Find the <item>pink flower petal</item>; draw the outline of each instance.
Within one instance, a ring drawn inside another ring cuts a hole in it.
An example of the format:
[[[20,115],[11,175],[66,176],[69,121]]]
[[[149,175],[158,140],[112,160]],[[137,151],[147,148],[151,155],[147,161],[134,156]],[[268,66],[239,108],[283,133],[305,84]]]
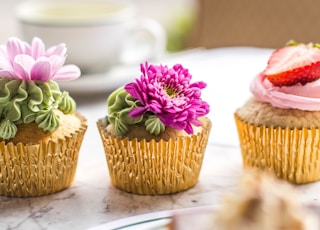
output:
[[[62,57],[57,55],[53,55],[49,57],[49,59],[51,63],[51,66],[52,70],[51,68],[52,75],[55,75],[57,72],[58,71],[63,67],[65,61],[65,57]]]
[[[45,46],[41,39],[40,39],[37,37],[36,37],[32,40],[31,51],[31,55],[35,60],[44,55],[45,53]]]
[[[0,76],[3,78],[18,79],[20,79],[20,77],[15,74],[15,73],[10,70],[7,70],[3,69],[5,70],[0,70]]]
[[[13,37],[14,38],[9,39],[7,43],[7,54],[10,62],[13,63],[14,60],[16,55],[23,54],[30,54],[30,45],[24,42],[23,42],[17,38]]]
[[[129,116],[136,117],[143,115],[147,111],[158,116],[161,121],[165,126],[169,126],[178,130],[184,130],[189,134],[193,133],[192,125],[202,125],[198,120],[199,115],[206,115],[209,111],[209,107],[207,103],[201,100],[201,89],[205,88],[206,84],[201,81],[190,84],[192,76],[182,65],[178,64],[170,69],[166,66],[161,66],[150,65],[146,62],[140,65],[142,74],[140,78],[126,85],[125,90],[134,98],[138,100],[141,105],[140,107],[134,108],[129,112]]]
[[[192,126],[188,123],[187,122],[185,129],[183,130],[187,131],[185,132],[189,134],[193,134],[193,130]]]
[[[12,67],[13,66],[14,73],[17,74],[21,79],[26,80],[30,80],[30,71],[32,67],[35,62],[33,58],[31,56],[23,54],[21,54],[16,56],[15,57]]]
[[[196,126],[201,126],[202,124],[202,122],[198,120],[193,120],[191,123]]]
[[[63,43],[60,44],[56,46],[51,47],[46,51],[45,56],[49,57],[53,55],[58,55],[56,56],[64,57],[66,55],[67,49],[65,44]]]
[[[175,129],[180,130],[184,130],[186,128],[187,122],[183,121],[178,121],[174,120],[169,116],[167,116],[164,120],[163,117],[160,117],[160,120],[167,126],[169,126]]]
[[[11,64],[8,60],[8,59],[2,56],[0,56],[0,69],[5,69],[10,70],[8,69],[12,70],[12,68]]]
[[[53,76],[52,77],[53,80],[73,80],[77,78],[81,75],[81,72],[79,68],[75,65],[65,65]]]
[[[45,82],[47,82],[51,77],[51,64],[48,59],[43,57],[44,58],[39,58],[32,67],[30,71],[30,80],[39,80]]]
[[[2,45],[0,47],[0,56],[3,57],[7,58],[6,46]]]
[[[144,104],[144,100],[143,93],[142,91],[138,89],[138,84],[134,83],[130,83],[126,85],[125,85],[124,89],[133,97],[137,99],[143,104]]]
[[[47,81],[51,79],[62,80],[72,80],[78,78],[81,73],[79,68],[74,65],[64,66],[66,58],[66,45],[62,43],[56,46],[52,46],[47,51],[43,42],[40,38],[36,37],[32,40],[31,46],[27,43],[20,40],[18,38],[12,37],[7,42],[6,46],[0,46],[0,69],[5,70],[4,74],[8,77],[20,78],[24,80],[38,80]],[[13,73],[9,73],[10,70]]]
[[[129,113],[129,116],[133,118],[137,118],[141,116],[146,112],[146,108],[142,107],[135,107],[137,108],[133,108]]]
[[[189,86],[192,87],[199,88],[200,89],[204,89],[207,85],[205,82],[201,81],[193,83]]]

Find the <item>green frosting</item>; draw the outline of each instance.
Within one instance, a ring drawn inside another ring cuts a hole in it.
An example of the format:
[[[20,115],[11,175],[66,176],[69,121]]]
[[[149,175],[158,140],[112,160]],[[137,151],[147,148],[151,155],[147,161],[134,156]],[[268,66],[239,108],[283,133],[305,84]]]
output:
[[[3,120],[0,125],[0,136],[3,136],[3,139],[8,139],[12,137],[10,136],[15,136],[17,131],[17,128],[15,124],[8,120]]]
[[[59,117],[54,112],[57,108],[66,114],[71,113],[75,110],[76,106],[74,101],[67,92],[61,92],[57,83],[51,80],[47,82],[37,81],[26,81],[18,79],[0,78],[0,138],[7,140],[14,137],[16,135],[17,129],[16,124],[34,122],[45,131],[53,131],[59,127]]]
[[[67,114],[71,113],[75,110],[76,106],[76,104],[74,100],[70,97],[68,92],[64,91],[61,96],[60,105],[59,103],[58,109],[62,111],[63,113]]]
[[[35,120],[35,123],[41,128],[45,131],[52,131],[56,130],[59,126],[60,119],[59,116],[56,115],[52,109],[51,110],[45,111],[39,111]]]
[[[114,125],[116,135],[121,136],[125,135],[128,131],[128,125],[144,125],[149,133],[153,135],[158,135],[165,130],[164,124],[155,115],[151,115],[147,113],[137,118],[131,118],[128,113],[135,107],[139,106],[139,101],[133,97],[125,91],[124,87],[120,87],[112,93],[109,96],[107,100],[108,110],[109,115],[108,116],[108,122]]]
[[[161,122],[159,118],[154,115],[150,115],[146,120],[145,122],[146,130],[150,133],[156,135],[158,135],[165,130],[165,125]]]

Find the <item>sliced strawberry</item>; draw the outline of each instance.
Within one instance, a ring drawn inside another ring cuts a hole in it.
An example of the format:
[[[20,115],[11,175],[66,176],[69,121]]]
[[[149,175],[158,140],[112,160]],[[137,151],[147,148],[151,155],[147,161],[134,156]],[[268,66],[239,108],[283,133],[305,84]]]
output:
[[[271,83],[276,86],[289,86],[293,85],[297,83],[305,84],[312,81],[316,80],[320,78],[320,49],[315,47],[311,45],[313,44],[305,45],[301,44],[296,46],[288,46],[274,51],[269,60],[267,67],[263,72]]]

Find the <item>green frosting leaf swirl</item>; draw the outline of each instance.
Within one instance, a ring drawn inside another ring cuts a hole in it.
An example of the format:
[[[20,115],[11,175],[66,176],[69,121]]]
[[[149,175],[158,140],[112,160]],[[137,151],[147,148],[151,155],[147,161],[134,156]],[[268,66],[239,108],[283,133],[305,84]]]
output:
[[[165,126],[160,120],[157,116],[153,115],[150,115],[145,122],[146,129],[149,133],[154,135],[158,135],[165,130]]]
[[[8,120],[2,120],[0,124],[0,135],[3,139],[7,140],[12,138],[16,135],[17,131],[17,128],[15,124]]]
[[[52,131],[58,128],[59,124],[59,117],[54,112],[57,108],[66,114],[71,113],[75,111],[76,105],[75,101],[71,98],[67,92],[61,92],[57,83],[51,80],[47,82],[37,81],[27,81],[19,79],[0,78],[0,127],[0,138],[5,139],[9,139],[15,136],[17,127],[15,125],[22,123],[27,123],[36,122],[37,125],[45,131]]]
[[[75,101],[70,97],[68,92],[64,91],[61,96],[59,107],[58,107],[63,113],[68,114],[74,112],[76,105]]]
[[[45,131],[53,131],[59,127],[60,120],[58,116],[52,111],[54,110],[50,110],[46,111],[42,111],[38,112],[35,121],[36,124]]]
[[[128,125],[133,125],[137,124],[146,126],[146,130],[150,133],[154,135],[158,135],[165,130],[165,126],[155,115],[151,115],[147,113],[144,115],[137,118],[132,118],[128,115],[131,110],[139,105],[139,101],[133,97],[125,91],[124,87],[120,87],[112,93],[109,96],[107,100],[108,110],[109,115],[108,116],[108,122],[114,125],[116,135],[121,136],[125,135],[128,131]]]
[[[115,118],[114,120],[115,132],[117,135],[121,135],[127,133],[128,131],[127,125],[120,120],[121,119]]]
[[[29,81],[28,83],[27,81],[28,99],[28,106],[31,111],[35,112],[39,112],[41,109],[43,100],[43,96],[41,88],[36,85],[35,82],[31,81]]]
[[[34,121],[36,117],[36,113],[35,113],[29,109],[30,108],[26,105],[28,104],[25,104],[21,105],[21,116],[22,120],[21,123],[30,123]]]
[[[16,93],[20,84],[20,82],[18,81],[13,81],[9,79],[2,79],[1,82],[1,88],[2,90],[0,92],[0,103],[3,104],[7,103]]]

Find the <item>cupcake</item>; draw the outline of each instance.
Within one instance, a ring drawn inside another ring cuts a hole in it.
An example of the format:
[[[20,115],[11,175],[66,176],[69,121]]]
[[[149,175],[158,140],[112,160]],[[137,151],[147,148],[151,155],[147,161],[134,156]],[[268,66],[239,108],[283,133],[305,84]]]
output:
[[[141,67],[141,77],[112,92],[107,100],[108,113],[106,117],[98,120],[97,124],[102,140],[111,181],[118,188],[128,192],[139,194],[171,194],[185,190],[195,185],[198,179],[201,168],[211,126],[210,120],[206,116],[209,111],[209,104],[201,99],[201,90],[207,86],[203,81],[190,83],[192,77],[184,66],[177,64],[172,67],[151,65],[144,63]]]
[[[258,170],[247,170],[240,178],[235,191],[224,196],[220,207],[214,214],[212,221],[212,225],[218,230],[270,230],[268,229],[277,230],[287,229],[294,230],[315,230],[319,229],[319,217],[315,208],[307,205],[302,205],[299,199],[299,195],[295,189],[289,183],[282,181],[267,173],[264,173]]]
[[[72,182],[75,175],[79,150],[87,127],[87,122],[85,118],[75,111],[76,107],[75,101],[69,96],[68,92],[61,91],[56,81],[61,80],[71,80],[80,76],[80,69],[74,65],[64,65],[66,54],[66,48],[63,43],[45,50],[44,44],[40,38],[34,38],[31,45],[16,38],[10,38],[6,45],[0,46],[0,195],[19,197],[26,197],[39,196],[54,193],[67,188]]]
[[[231,191],[226,191],[221,200],[216,208],[211,208],[191,210],[187,212],[177,212],[173,213],[171,222],[169,224],[168,229],[175,230],[184,230],[193,229],[196,225],[198,229],[207,230],[211,229],[220,230],[281,230],[285,229],[292,230],[317,230],[320,228],[319,221],[318,207],[307,205],[302,205],[299,199],[299,195],[289,183],[281,181],[267,173],[263,173],[258,170],[247,170],[241,176],[235,189]]]
[[[285,47],[275,50],[272,54],[265,69],[253,79],[250,88],[253,95],[244,105],[237,109],[234,115],[237,126],[244,168],[255,167],[273,172],[276,176],[297,184],[312,182],[320,179],[320,70],[320,52],[319,45],[315,44],[300,44],[292,42]]]

